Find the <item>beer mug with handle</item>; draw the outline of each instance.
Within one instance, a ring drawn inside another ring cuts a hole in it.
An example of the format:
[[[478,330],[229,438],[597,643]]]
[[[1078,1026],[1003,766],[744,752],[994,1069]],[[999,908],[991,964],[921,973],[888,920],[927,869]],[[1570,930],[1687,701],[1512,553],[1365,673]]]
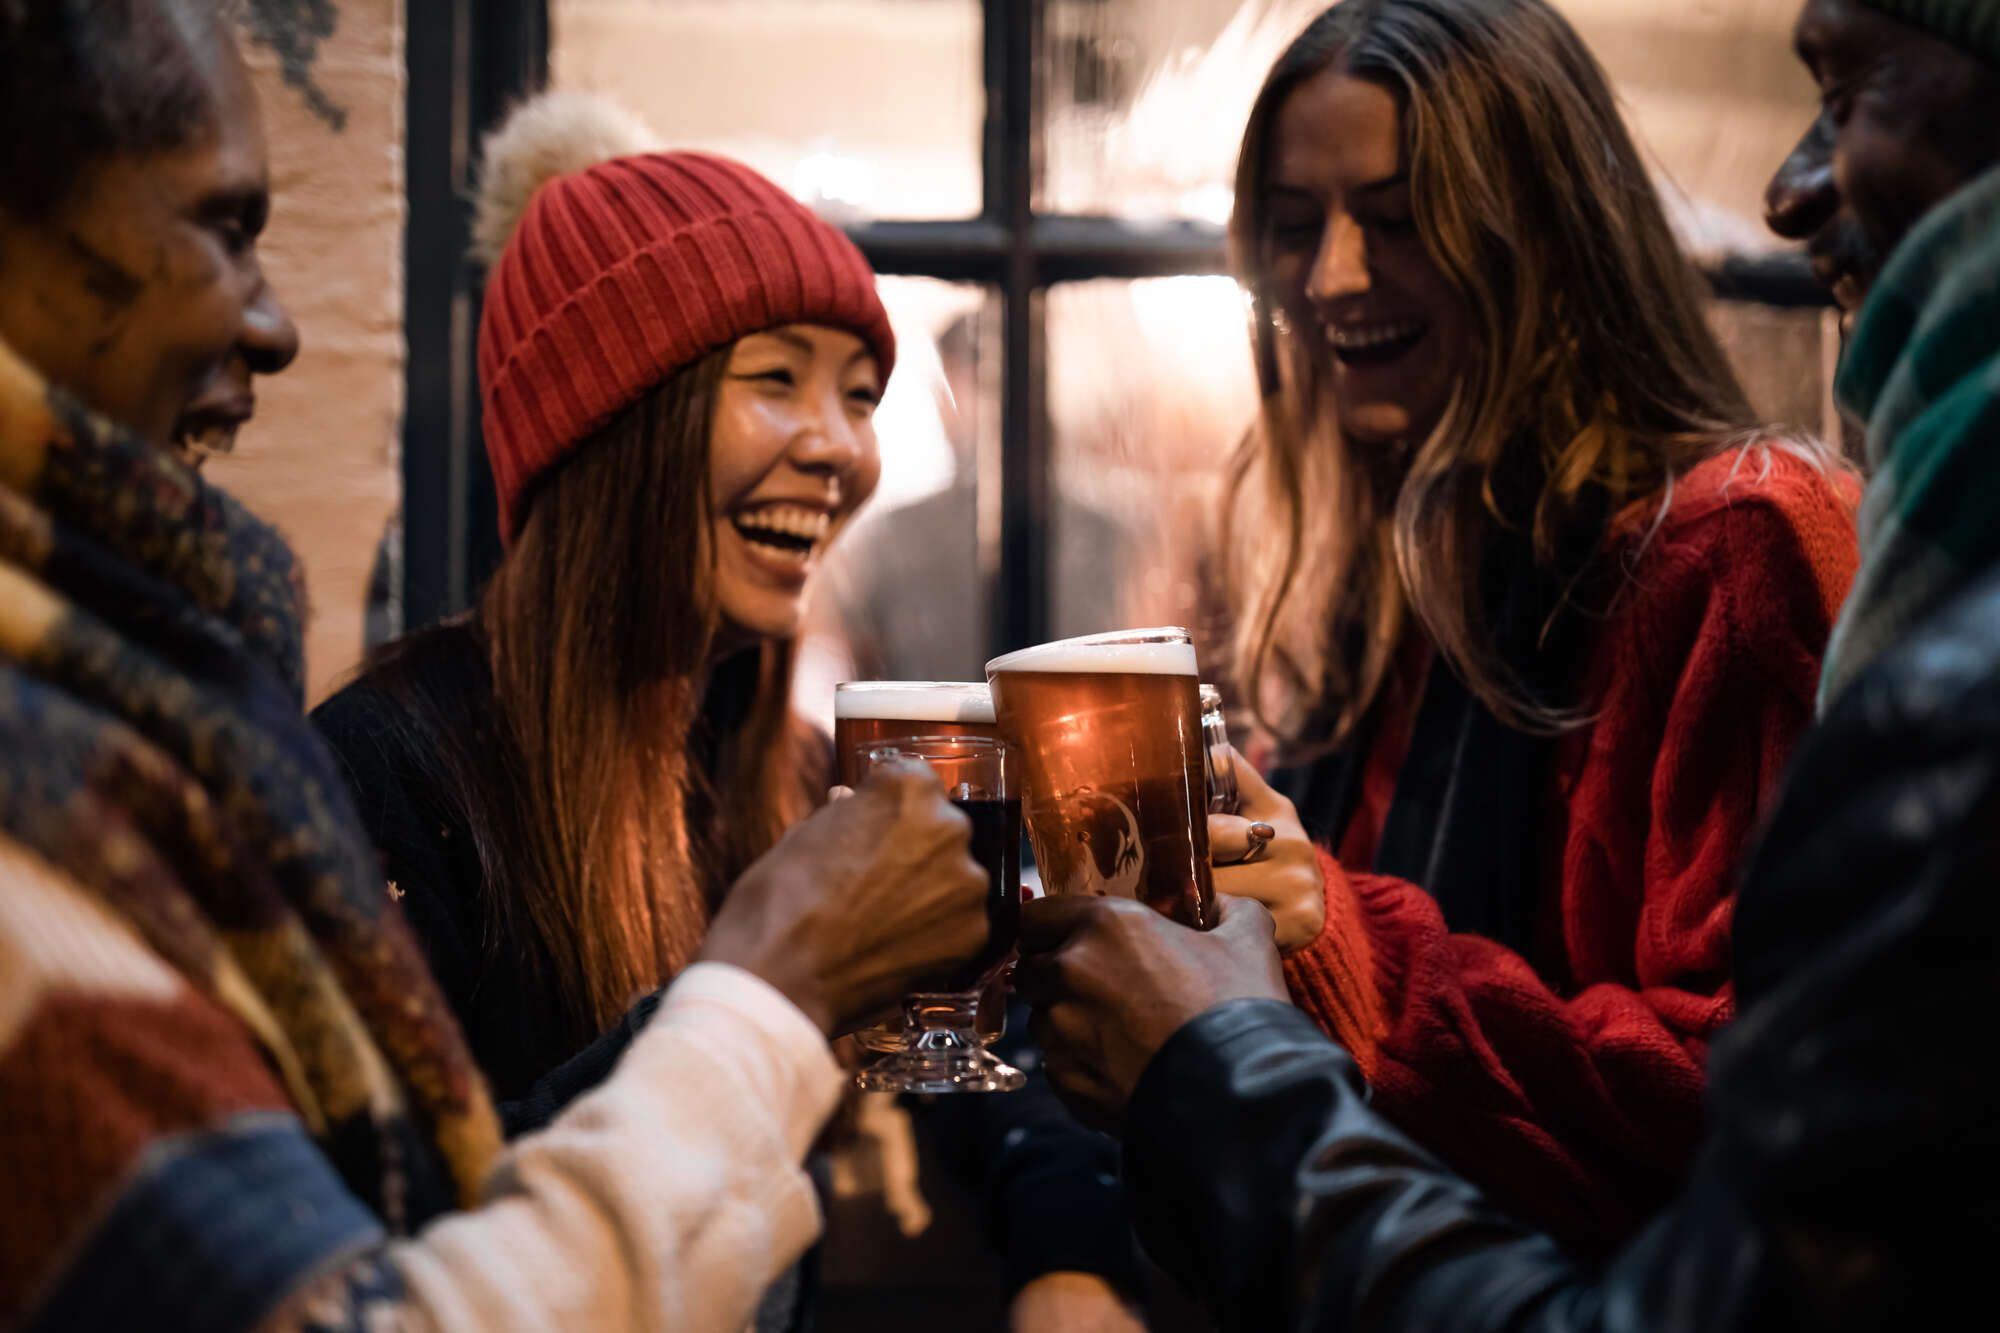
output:
[[[970,736],[1001,740],[988,687],[985,683],[900,680],[845,681],[836,685],[834,700],[834,737],[841,784],[857,786],[867,742],[893,741],[926,736]],[[977,1011],[981,1041],[990,1047],[1005,1034],[1009,968],[989,980]],[[893,1053],[904,1048],[901,1017],[862,1029],[854,1037],[865,1050]],[[1006,790],[1018,804],[1020,783],[1015,752],[1009,747],[1003,759]],[[1010,874],[1019,882],[1018,847]]]
[[[1044,886],[1049,893],[1082,893],[1136,898],[1182,924],[1205,930],[1216,921],[1207,834],[1209,796],[1195,651],[1186,630],[1167,627],[1112,632],[1041,645],[993,659],[986,668],[1000,729],[1021,758],[1023,810]]]
[[[1233,762],[1224,763],[1224,751],[1229,748],[1229,732],[1220,688],[1210,684],[1200,684],[1199,691],[1202,712],[1209,813],[1235,815],[1240,811],[1241,799]]]
[[[980,1033],[980,998],[1013,959],[1019,925],[1021,810],[1006,780],[1007,745],[998,739],[960,734],[858,741],[847,758],[857,782],[876,764],[894,760],[921,759],[937,774],[950,799],[971,822],[971,852],[989,875],[987,946],[982,953],[954,974],[905,999],[899,1042],[859,1071],[856,1083],[865,1090],[907,1093],[1008,1092],[1024,1086],[1024,1076],[988,1051]]]

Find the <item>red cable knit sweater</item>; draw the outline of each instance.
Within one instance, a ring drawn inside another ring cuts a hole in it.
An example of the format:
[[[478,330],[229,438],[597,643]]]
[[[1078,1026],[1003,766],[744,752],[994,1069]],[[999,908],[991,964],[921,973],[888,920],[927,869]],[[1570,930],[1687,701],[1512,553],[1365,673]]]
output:
[[[1590,1254],[1616,1245],[1678,1188],[1699,1133],[1707,1040],[1731,1017],[1729,924],[1736,870],[1776,790],[1792,746],[1811,721],[1821,653],[1857,563],[1852,478],[1826,476],[1781,450],[1748,450],[1710,459],[1679,480],[1657,529],[1658,498],[1631,505],[1612,524],[1606,556],[1628,562],[1631,581],[1586,652],[1585,697],[1596,701],[1594,722],[1559,742],[1548,799],[1547,877],[1539,967],[1484,937],[1448,934],[1433,899],[1417,884],[1345,867],[1323,849],[1329,904],[1326,930],[1285,967],[1295,1002],[1353,1051],[1376,1089],[1376,1106],[1511,1209]],[[1408,728],[1385,726],[1370,769],[1400,767]],[[1380,829],[1348,831],[1371,846]]]

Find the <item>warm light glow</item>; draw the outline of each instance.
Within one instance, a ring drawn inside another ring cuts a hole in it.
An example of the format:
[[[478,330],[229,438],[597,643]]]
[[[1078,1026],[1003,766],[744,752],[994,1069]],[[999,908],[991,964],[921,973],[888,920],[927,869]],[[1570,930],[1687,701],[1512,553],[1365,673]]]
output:
[[[1232,206],[1234,170],[1243,130],[1259,87],[1280,53],[1324,6],[1323,0],[1247,0],[1207,47],[1185,47],[1153,70],[1132,103],[1106,130],[1105,160],[1116,165],[1117,212],[1130,218],[1187,217],[1217,223],[1226,222]]]
[[[830,151],[814,151],[800,158],[790,173],[787,186],[792,194],[823,215],[837,221],[861,220],[875,215],[879,201],[877,174],[873,164],[863,159]]]

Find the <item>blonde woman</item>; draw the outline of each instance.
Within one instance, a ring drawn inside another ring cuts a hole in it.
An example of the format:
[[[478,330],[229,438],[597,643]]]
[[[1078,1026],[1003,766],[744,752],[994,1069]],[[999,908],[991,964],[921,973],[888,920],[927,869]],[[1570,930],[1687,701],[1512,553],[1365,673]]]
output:
[[[1294,999],[1356,1053],[1384,1110],[1509,1206],[1590,1251],[1613,1244],[1676,1187],[1699,1131],[1706,1042],[1731,1015],[1729,926],[1734,872],[1812,708],[1819,658],[1856,564],[1851,479],[1819,445],[1761,429],[1703,317],[1699,280],[1679,250],[1602,72],[1570,27],[1544,0],[1346,0],[1317,18],[1276,63],[1252,111],[1241,157],[1232,240],[1251,296],[1265,411],[1232,472],[1230,566],[1236,682],[1280,756],[1273,790],[1250,778],[1247,817],[1271,824],[1276,842],[1216,882],[1275,908]],[[1245,850],[1244,824],[1218,820],[1218,860]]]

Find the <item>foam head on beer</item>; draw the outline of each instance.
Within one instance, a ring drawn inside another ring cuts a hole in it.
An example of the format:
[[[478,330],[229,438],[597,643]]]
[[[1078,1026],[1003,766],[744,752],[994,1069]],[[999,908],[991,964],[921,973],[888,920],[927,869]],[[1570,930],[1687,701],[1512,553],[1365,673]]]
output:
[[[1215,920],[1207,837],[1208,797],[1196,654],[1185,629],[1163,627],[1105,633],[1041,645],[996,658],[986,666],[1000,730],[1023,759],[1024,811],[1044,883],[1052,892],[1134,897],[1184,923],[1204,928]]]
[[[841,782],[855,786],[860,768],[853,752],[857,746],[924,735],[968,735],[1000,738],[990,691],[985,684],[976,682],[856,681],[835,686],[835,744]],[[1006,761],[1011,782],[1018,782],[1016,759],[1010,754]]]
[[[1196,654],[1186,629],[1169,626],[1107,632],[1049,643],[1013,652],[990,661],[985,668],[990,681],[1001,672],[1116,673],[1198,676]]]
[[[995,718],[990,690],[983,682],[859,681],[836,685],[835,719],[875,719],[887,721],[994,724]]]

